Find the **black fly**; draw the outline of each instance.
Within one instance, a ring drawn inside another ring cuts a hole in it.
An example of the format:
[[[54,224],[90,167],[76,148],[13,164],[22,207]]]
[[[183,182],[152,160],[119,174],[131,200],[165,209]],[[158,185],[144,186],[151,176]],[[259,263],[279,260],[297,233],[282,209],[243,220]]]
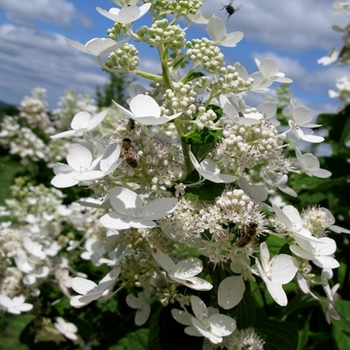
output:
[[[227,14],[228,14],[228,19],[243,6],[241,4],[239,5],[235,8],[232,6],[232,4],[234,0],[231,0],[229,4],[227,5],[223,5],[222,3],[223,7],[221,10],[225,9]]]

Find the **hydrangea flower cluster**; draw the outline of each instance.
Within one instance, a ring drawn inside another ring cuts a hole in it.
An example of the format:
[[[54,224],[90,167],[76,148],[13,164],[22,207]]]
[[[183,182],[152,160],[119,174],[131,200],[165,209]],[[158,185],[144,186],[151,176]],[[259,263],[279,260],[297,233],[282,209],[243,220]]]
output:
[[[56,205],[64,214],[43,210],[25,218],[37,229],[28,233],[23,241],[10,230],[8,236],[15,235],[14,248],[2,248],[4,257],[15,261],[20,277],[26,285],[34,285],[52,271],[53,262],[49,259],[65,246],[68,252],[83,250],[80,256],[98,266],[105,265],[108,272],[98,283],[77,271],[72,279],[68,262],[62,258],[54,267],[56,280],[73,307],[80,308],[92,302],[109,300],[122,288],[134,288],[135,292],[126,298],[127,305],[136,310],[135,323],[140,326],[148,320],[153,300],[158,299],[164,306],[177,303],[171,312],[174,319],[186,327],[184,331],[187,335],[206,338],[204,347],[215,349],[225,347],[229,349],[247,348],[262,349],[264,342],[254,330],[239,329],[236,309],[250,296],[250,282],[256,282],[257,289],[267,291],[273,301],[283,308],[289,302],[284,286],[295,280],[302,292],[318,298],[312,287],[320,283],[316,277],[319,267],[322,271],[322,284],[327,300],[327,317],[339,317],[332,306],[336,296],[336,288],[330,286],[332,271],[340,265],[335,258],[336,242],[328,236],[329,230],[347,232],[334,224],[335,219],[327,209],[318,207],[307,208],[301,214],[292,205],[276,206],[273,198],[281,191],[295,197],[296,193],[287,186],[288,173],[301,173],[322,178],[331,177],[331,172],[321,168],[317,158],[311,153],[304,154],[296,147],[294,160],[286,158],[284,149],[294,147],[300,140],[318,144],[324,138],[305,134],[302,128],[311,128],[312,113],[307,107],[291,105],[292,114],[288,130],[280,130],[276,118],[276,105],[269,101],[256,107],[247,106],[245,93],[267,91],[274,82],[291,83],[273,59],[255,60],[258,71],[249,74],[241,63],[226,65],[220,46],[237,46],[244,36],[242,32],[227,33],[225,23],[216,16],[200,13],[201,1],[145,1],[140,7],[137,0],[114,0],[120,7],[107,10],[97,8],[99,13],[112,21],[109,38],[95,38],[84,44],[68,41],[73,47],[96,57],[103,70],[115,73],[133,73],[150,81],[149,87],[133,82],[129,88],[128,109],[114,102],[119,114],[111,109],[100,111],[78,111],[72,119],[69,130],[58,130],[52,139],[74,138],[67,150],[67,163],[57,163],[54,167],[53,187],[66,188],[78,185],[89,189],[94,193],[67,208]],[[62,219],[56,216],[63,215],[76,228],[84,232],[83,240],[62,241],[58,247],[43,233],[47,224]],[[161,70],[159,74],[138,70],[140,52],[136,47],[140,41],[158,49]],[[175,22],[183,17],[191,24],[197,21],[205,25],[211,38],[187,39],[188,28],[183,29]],[[0,302],[10,313],[29,310],[22,300],[8,300],[16,293],[4,292]],[[58,318],[56,328],[69,339],[76,339],[76,327]],[[151,17],[152,23],[135,30],[136,20]],[[164,19],[165,15],[172,15],[173,20]],[[78,294],[72,297],[71,288]]]

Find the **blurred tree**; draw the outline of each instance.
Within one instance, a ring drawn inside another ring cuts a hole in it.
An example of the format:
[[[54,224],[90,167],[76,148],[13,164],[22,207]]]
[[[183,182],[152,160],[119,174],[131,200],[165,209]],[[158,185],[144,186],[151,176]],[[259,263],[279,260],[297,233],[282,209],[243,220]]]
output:
[[[112,105],[112,100],[126,107],[127,108],[125,91],[130,84],[135,80],[133,79],[128,79],[123,75],[112,73],[110,73],[110,82],[106,84],[101,88],[97,87],[96,90],[96,103],[98,108],[108,107]]]

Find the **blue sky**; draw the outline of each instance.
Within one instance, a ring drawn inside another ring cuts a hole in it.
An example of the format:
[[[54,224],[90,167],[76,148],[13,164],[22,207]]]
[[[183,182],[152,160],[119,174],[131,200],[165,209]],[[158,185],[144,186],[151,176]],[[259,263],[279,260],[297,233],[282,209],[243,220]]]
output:
[[[100,86],[109,79],[92,60],[92,56],[77,51],[66,43],[65,37],[84,43],[94,37],[105,37],[107,29],[112,26],[112,21],[103,17],[95,10],[96,6],[106,9],[117,6],[110,0],[0,0],[0,100],[17,105],[25,95],[30,95],[31,90],[38,86],[46,88],[50,109],[56,108],[58,100],[66,89],[73,88],[78,92],[87,93],[94,97],[96,86]],[[237,61],[243,64],[250,74],[257,70],[254,61],[254,57],[261,59],[268,57],[274,58],[278,63],[281,71],[294,81],[291,85],[295,97],[300,98],[300,102],[313,109],[315,115],[325,111],[333,111],[340,105],[338,101],[328,97],[328,90],[335,88],[336,79],[348,73],[347,67],[342,67],[335,64],[325,67],[317,64],[317,59],[327,54],[332,47],[342,48],[341,35],[330,28],[334,24],[346,24],[349,19],[344,16],[333,16],[332,0],[297,0],[291,1],[271,0],[267,1],[255,0],[235,0],[234,5],[244,4],[228,21],[224,10],[221,12],[222,4],[228,4],[229,0],[207,0],[203,8],[203,12],[209,12],[224,19],[228,32],[241,30],[245,35],[242,41],[234,48],[221,48],[225,55],[226,64],[232,64]],[[157,72],[157,61],[153,54],[156,50],[143,50],[140,59],[140,69]],[[191,36],[208,37],[204,26],[193,26]],[[260,103],[266,97],[261,94],[252,94],[250,98],[249,104]],[[134,23],[134,29],[149,21],[149,17]]]

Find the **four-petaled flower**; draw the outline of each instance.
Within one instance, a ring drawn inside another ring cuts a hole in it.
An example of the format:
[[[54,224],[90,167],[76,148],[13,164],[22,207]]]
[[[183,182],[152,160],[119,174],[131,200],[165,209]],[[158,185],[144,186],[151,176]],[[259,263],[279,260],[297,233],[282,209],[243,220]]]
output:
[[[262,242],[260,246],[260,261],[256,258],[255,260],[258,274],[263,280],[270,294],[276,302],[281,306],[286,306],[288,302],[286,294],[281,285],[289,283],[293,279],[296,274],[298,270],[298,264],[295,258],[289,255],[283,254],[275,255],[270,261],[270,254],[266,242]]]
[[[66,39],[66,40],[71,46],[81,51],[97,57],[107,54],[116,50],[120,48],[129,41],[129,38],[126,38],[118,42],[116,42],[109,38],[93,38],[84,45],[78,42],[72,41],[74,40]]]
[[[121,164],[123,160],[120,156],[120,152],[121,148],[119,144],[115,143],[108,146],[103,155],[100,156],[93,160],[93,155],[89,148],[77,143],[71,145],[68,150],[66,159],[68,164],[59,163],[55,164],[53,168],[55,175],[51,182],[52,185],[59,188],[65,188],[73,186],[81,182],[90,182],[101,178],[111,173]],[[99,165],[99,169],[95,169]]]
[[[92,281],[81,277],[76,277],[72,279],[72,289],[80,294],[71,298],[70,303],[74,308],[80,308],[88,304],[93,301],[98,299],[108,293],[108,288],[114,284],[120,273],[120,266],[117,266],[110,271],[99,283],[98,285]]]
[[[107,114],[109,110],[105,110],[92,117],[90,113],[84,111],[76,113],[72,119],[71,126],[72,130],[65,131],[55,135],[50,136],[53,139],[58,139],[66,137],[75,136],[79,136],[85,132],[90,131],[94,129],[103,121]]]
[[[201,260],[197,258],[191,258],[183,260],[175,264],[171,258],[159,249],[155,248],[152,250],[152,254],[157,263],[167,272],[169,278],[190,288],[196,290],[206,291],[212,289],[212,285],[204,279],[194,276],[202,272],[203,266]]]
[[[150,201],[145,206],[140,196],[133,191],[122,187],[118,186],[110,189],[110,202],[115,211],[106,214],[100,218],[100,221],[103,226],[107,228],[119,230],[128,229],[132,227],[135,228],[150,228],[158,226],[154,221],[162,218],[171,213],[175,208],[178,202],[176,198],[161,198]]]
[[[112,20],[116,22],[127,24],[131,23],[139,19],[147,13],[151,7],[152,3],[146,3],[139,7],[134,4],[128,4],[120,9],[116,8],[112,8],[108,11],[98,7],[96,9],[99,13],[107,18]]]
[[[331,176],[332,174],[330,171],[320,168],[320,163],[317,157],[316,158],[313,154],[309,153],[302,154],[299,149],[300,148],[296,147],[295,152],[301,168],[306,174],[312,177],[313,176],[321,178],[327,178]]]
[[[161,110],[157,102],[150,96],[142,94],[138,94],[138,95],[131,99],[129,104],[130,106],[130,111],[129,111],[114,101],[113,102],[122,113],[132,119],[144,125],[158,125],[167,123],[167,122],[176,118],[181,114],[181,112],[170,116],[161,116]]]
[[[191,305],[195,317],[182,310],[173,309],[171,312],[175,320],[182,324],[186,325],[185,333],[192,336],[202,336],[209,339],[211,343],[216,344],[221,343],[224,337],[233,333],[236,328],[236,321],[231,317],[221,314],[215,309],[211,307],[207,308],[203,301],[199,297],[192,295],[191,298]]]
[[[12,299],[5,295],[0,294],[0,305],[7,309],[5,310],[10,313],[18,315],[22,313],[20,312],[25,312],[29,311],[33,308],[33,304],[25,303],[25,297],[22,295],[17,296]]]
[[[235,47],[237,43],[241,41],[244,35],[241,31],[238,31],[227,34],[227,30],[225,24],[220,17],[212,16],[209,20],[207,24],[207,31],[213,40],[215,44],[227,47]]]
[[[192,152],[189,152],[190,158],[195,168],[202,177],[210,181],[217,183],[230,183],[236,181],[239,177],[227,174],[220,174],[220,170],[215,162],[209,159],[205,159],[200,162],[202,163],[199,163],[195,157]]]
[[[57,316],[56,321],[54,324],[55,328],[63,335],[67,338],[73,340],[77,340],[78,338],[76,334],[78,330],[75,324],[67,322],[62,318]]]

